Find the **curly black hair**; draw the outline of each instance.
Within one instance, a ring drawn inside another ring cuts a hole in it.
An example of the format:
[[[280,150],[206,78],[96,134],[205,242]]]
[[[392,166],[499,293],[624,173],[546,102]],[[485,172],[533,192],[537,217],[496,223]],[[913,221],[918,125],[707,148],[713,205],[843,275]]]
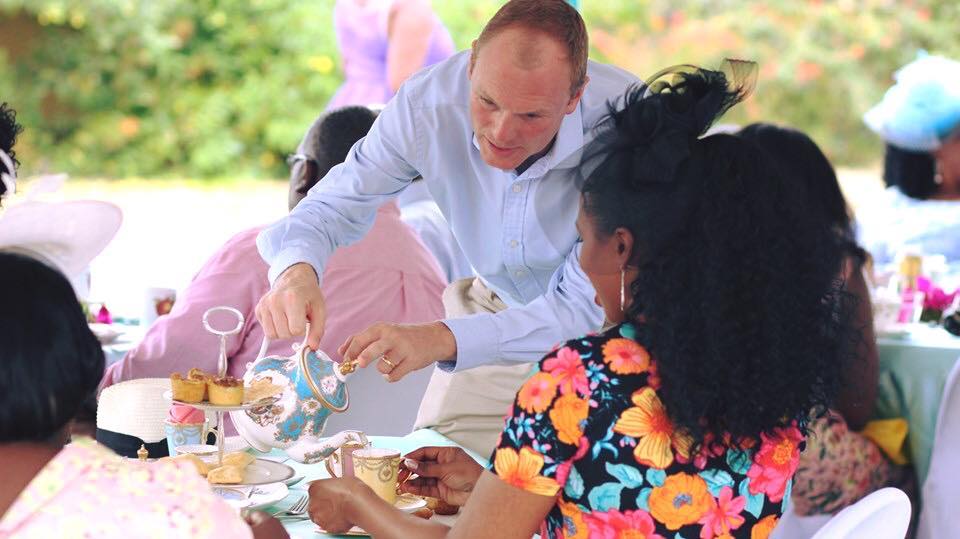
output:
[[[783,177],[756,144],[728,134],[701,137],[716,118],[744,96],[745,87],[720,72],[688,68],[668,81],[634,87],[625,97],[625,107],[611,112],[598,128],[596,138],[585,151],[583,210],[603,236],[625,227],[635,238],[630,264],[639,271],[630,288],[632,300],[625,317],[637,325],[639,338],[656,358],[661,381],[660,396],[674,425],[687,431],[698,444],[709,433],[721,439],[754,440],[795,419],[802,428],[812,413],[823,413],[839,388],[845,348],[836,345],[849,329],[848,303],[839,280],[843,253],[830,227],[798,206],[798,185]]]
[[[799,202],[809,211],[821,212],[823,217],[833,228],[838,240],[859,265],[863,265],[868,257],[866,251],[858,244],[853,224],[852,212],[843,194],[834,168],[819,146],[806,134],[796,129],[767,123],[753,123],[738,131],[739,136],[754,143],[769,155],[781,174],[798,183],[807,194],[806,202]]]
[[[4,151],[14,162],[15,167],[19,167],[19,161],[16,160],[14,148],[18,135],[23,131],[23,127],[16,122],[16,111],[10,108],[8,102],[0,103],[0,150]],[[0,162],[0,166],[6,171],[6,167]],[[7,170],[8,173],[16,172]]]
[[[20,166],[16,158],[14,148],[17,137],[24,129],[16,121],[16,112],[10,108],[7,102],[3,102],[0,106],[0,149],[8,155],[12,161],[15,169]],[[5,164],[0,161],[0,172],[4,171],[10,174],[14,174],[17,170],[8,170]],[[0,196],[6,195],[6,185],[0,181]]]
[[[937,192],[938,188],[935,178],[936,174],[936,160],[930,153],[909,151],[887,143],[885,147],[883,178],[885,183],[888,187],[895,186],[905,195],[917,199],[924,200],[929,198]]]

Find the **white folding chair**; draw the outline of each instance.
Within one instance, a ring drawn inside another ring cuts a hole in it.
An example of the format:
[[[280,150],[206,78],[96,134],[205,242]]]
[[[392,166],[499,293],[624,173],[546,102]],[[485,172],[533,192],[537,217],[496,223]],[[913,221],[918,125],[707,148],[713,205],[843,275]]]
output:
[[[791,502],[788,508],[783,514],[770,536],[770,539],[809,539],[831,519],[833,515],[823,514],[800,516],[794,510]]]
[[[814,535],[812,539],[859,539],[863,538],[880,539],[903,539],[908,531],[911,513],[911,503],[906,494],[895,488],[889,487],[873,492],[854,504],[847,507],[833,517]]]
[[[960,536],[960,530],[955,519],[960,508],[960,359],[954,365],[946,381],[936,424],[933,446],[927,478],[922,486],[921,507],[917,538],[922,539],[946,538]]]

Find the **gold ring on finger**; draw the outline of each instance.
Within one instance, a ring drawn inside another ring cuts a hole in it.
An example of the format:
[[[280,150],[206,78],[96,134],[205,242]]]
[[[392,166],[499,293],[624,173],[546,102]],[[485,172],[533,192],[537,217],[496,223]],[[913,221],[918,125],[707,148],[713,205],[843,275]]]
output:
[[[391,361],[384,355],[383,355],[381,356],[380,356],[379,360],[387,364],[392,369],[396,367],[396,364]]]

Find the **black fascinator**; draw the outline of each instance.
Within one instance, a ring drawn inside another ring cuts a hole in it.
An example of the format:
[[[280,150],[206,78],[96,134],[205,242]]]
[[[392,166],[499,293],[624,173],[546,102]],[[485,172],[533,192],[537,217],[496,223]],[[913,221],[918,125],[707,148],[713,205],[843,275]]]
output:
[[[708,130],[726,111],[749,95],[755,86],[757,69],[756,62],[729,59],[724,61],[719,70],[709,70],[690,65],[679,65],[662,70],[643,83],[635,85],[628,90],[621,101],[610,103],[610,113],[594,129],[594,138],[584,151],[581,172],[586,184],[584,191],[591,190],[589,176],[601,166],[628,167],[630,180],[635,184],[646,182],[671,182],[679,166],[690,157],[692,144]]]

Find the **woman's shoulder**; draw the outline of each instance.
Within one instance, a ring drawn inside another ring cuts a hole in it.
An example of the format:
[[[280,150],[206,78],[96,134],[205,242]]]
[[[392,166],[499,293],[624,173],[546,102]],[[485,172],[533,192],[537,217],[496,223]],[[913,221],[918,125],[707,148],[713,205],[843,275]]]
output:
[[[249,529],[230,507],[211,491],[209,484],[188,465],[160,462],[146,464],[123,459],[92,440],[82,439],[65,447],[37,477],[24,494],[17,508],[23,518],[19,520],[27,535],[43,536],[46,530],[56,535],[76,519],[65,520],[58,517],[66,510],[79,519],[89,518],[90,528],[83,530],[93,536],[106,537],[135,536],[148,529],[179,529],[194,537],[250,537]],[[103,513],[103,507],[111,507],[111,512]]]
[[[556,347],[540,361],[540,371],[551,371],[554,364],[561,363],[579,362],[586,366],[608,370],[618,375],[639,374],[650,371],[652,363],[650,354],[643,343],[643,333],[633,323],[621,323],[598,333],[591,333],[568,341]]]

